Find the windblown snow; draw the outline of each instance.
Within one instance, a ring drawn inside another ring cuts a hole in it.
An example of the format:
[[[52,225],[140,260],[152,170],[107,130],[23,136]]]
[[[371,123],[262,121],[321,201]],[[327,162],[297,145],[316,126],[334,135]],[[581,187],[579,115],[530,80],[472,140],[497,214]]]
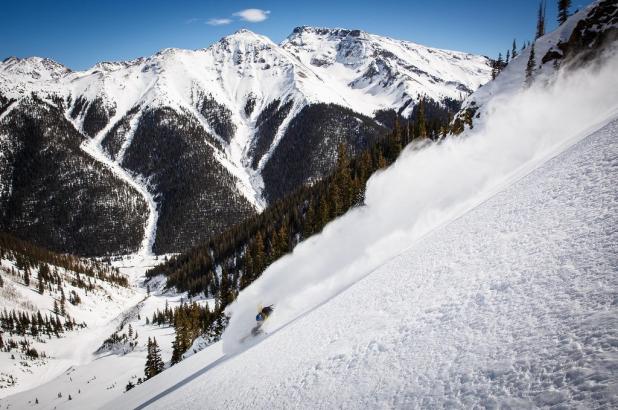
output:
[[[615,189],[612,183],[618,176],[617,154],[618,121],[613,121],[563,154],[452,223],[425,236],[409,250],[386,263],[330,301],[273,332],[266,340],[236,355],[220,356],[215,345],[110,404],[105,408],[136,407],[146,402],[149,409],[237,408],[459,408],[493,407],[526,408],[557,406],[610,409],[618,404],[616,380],[618,313],[615,302],[617,283],[616,224],[618,217]]]
[[[72,72],[49,59],[8,59],[0,65],[0,89],[12,98],[33,91],[102,100],[116,108],[108,126],[82,147],[142,193],[151,210],[140,255],[117,262],[135,285],[108,300],[94,298],[74,314],[101,326],[96,332],[82,331],[56,341],[51,367],[25,370],[19,393],[0,400],[1,408],[150,408],[173,409],[216,408],[520,408],[545,407],[618,408],[618,247],[618,199],[615,182],[618,178],[618,53],[615,47],[588,66],[556,72],[549,64],[537,70],[532,87],[523,87],[526,50],[491,83],[469,98],[482,107],[482,116],[460,136],[408,147],[393,166],[373,176],[367,185],[365,206],[355,208],[273,264],[227,308],[231,320],[221,340],[123,394],[125,381],[138,379],[144,367],[144,339],[155,334],[163,349],[163,360],[169,360],[173,330],[146,325],[144,319],[166,303],[179,304],[185,296],[166,293],[156,280],[149,297],[142,283],[145,267],[157,261],[149,252],[156,225],[156,205],[145,181],[121,168],[122,152],[113,160],[100,148],[101,137],[132,108],[165,105],[189,112],[222,144],[215,156],[238,178],[238,189],[260,207],[262,185],[260,170],[269,154],[253,169],[248,158],[259,110],[276,99],[294,103],[286,122],[306,104],[329,101],[369,114],[382,108],[408,109],[409,101],[424,93],[435,99],[453,98],[477,88],[489,74],[485,58],[423,47],[354,30],[300,27],[280,45],[244,29],[201,51],[167,49],[149,58],[120,63],[102,63],[85,72]],[[197,110],[194,95],[206,92],[230,111],[237,132],[227,142]],[[139,331],[139,345],[130,352],[94,353],[102,337],[129,324]],[[275,304],[275,312],[264,325],[265,335],[243,341],[255,323],[256,305]],[[558,30],[536,41],[538,55],[571,32],[582,11]],[[139,111],[127,127],[123,148],[129,146]],[[250,95],[259,104],[249,115],[244,108]],[[106,314],[96,318],[95,302],[106,308]],[[49,308],[52,296],[37,301],[40,308]],[[16,282],[9,284],[21,292],[29,290]],[[270,152],[283,135],[279,129]]]
[[[408,148],[393,166],[372,178],[367,187],[367,205],[346,214],[273,265],[228,308],[231,319],[220,346],[209,348],[111,403],[108,408],[125,407],[178,409],[203,408],[304,408],[527,407],[560,405],[593,408],[618,406],[616,367],[618,363],[616,294],[618,262],[617,237],[618,207],[615,184],[618,174],[618,98],[610,90],[618,89],[618,56],[615,49],[598,65],[537,79],[534,85],[511,95],[509,99],[494,98],[488,101],[486,117],[460,137],[418,149]],[[253,327],[256,305],[273,303],[277,308],[264,327],[268,335],[243,344],[239,341]]]

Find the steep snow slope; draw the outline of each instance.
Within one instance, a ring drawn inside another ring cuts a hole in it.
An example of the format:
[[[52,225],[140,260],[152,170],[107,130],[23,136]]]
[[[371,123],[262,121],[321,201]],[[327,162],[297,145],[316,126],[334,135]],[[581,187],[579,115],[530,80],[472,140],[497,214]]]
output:
[[[408,149],[393,167],[369,180],[366,206],[349,213],[295,249],[294,253],[276,262],[227,309],[232,318],[222,340],[223,357],[210,350],[188,361],[203,359],[205,368],[194,373],[197,364],[181,364],[172,381],[160,376],[109,406],[149,404],[154,408],[231,407],[275,408],[340,406],[397,407],[446,406],[450,407],[572,405],[589,407],[616,406],[615,380],[617,324],[615,320],[616,265],[615,224],[618,214],[614,181],[617,175],[618,98],[610,91],[618,88],[618,55],[614,47],[590,67],[556,73],[503,99],[499,95],[487,101],[487,115],[464,135],[417,151]],[[252,327],[257,303],[276,305],[276,310],[264,327],[269,336],[246,343],[239,342]]]
[[[498,95],[486,106],[488,115],[461,138],[452,138],[417,151],[409,148],[390,169],[371,178],[366,189],[366,206],[355,210],[327,227],[321,235],[311,238],[295,248],[294,252],[271,265],[253,285],[241,293],[229,310],[232,317],[224,337],[228,351],[233,351],[235,343],[251,324],[258,303],[275,303],[280,307],[268,323],[272,331],[327,299],[396,254],[430,230],[456,217],[477,204],[493,192],[544,161],[614,116],[618,111],[618,98],[609,90],[618,89],[618,78],[613,74],[618,67],[618,58],[613,48],[602,66],[557,73],[550,84],[541,82],[506,99]]]
[[[383,265],[332,300],[273,332],[266,340],[242,352],[208,366],[218,355],[209,349],[180,365],[173,378],[163,375],[129,393],[106,408],[135,407],[165,392],[147,408],[176,409],[204,408],[439,407],[464,408],[494,406],[526,407],[559,405],[591,407],[612,407],[618,404],[615,386],[617,311],[614,301],[618,283],[616,274],[618,205],[613,181],[618,177],[618,119],[608,125],[450,224],[428,234],[407,251]],[[200,362],[209,369],[202,373],[195,362]],[[167,394],[164,389],[176,383],[180,384]]]

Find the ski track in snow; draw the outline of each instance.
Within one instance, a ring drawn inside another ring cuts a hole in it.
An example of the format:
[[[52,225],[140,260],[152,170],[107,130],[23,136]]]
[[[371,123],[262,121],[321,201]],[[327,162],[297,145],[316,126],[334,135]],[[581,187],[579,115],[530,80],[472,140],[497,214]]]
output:
[[[331,300],[279,330],[260,343],[223,361],[207,349],[177,367],[173,381],[178,382],[184,365],[189,379],[164,395],[155,396],[173,382],[164,376],[138,388],[106,408],[141,406],[148,392],[160,399],[148,402],[148,408],[175,409],[214,408],[438,408],[582,406],[588,408],[615,407],[618,403],[616,367],[618,363],[618,309],[616,302],[618,259],[618,198],[615,193],[615,182],[618,178],[618,120],[615,120],[452,223],[433,232],[408,251],[390,261]],[[193,372],[202,357],[209,372]]]

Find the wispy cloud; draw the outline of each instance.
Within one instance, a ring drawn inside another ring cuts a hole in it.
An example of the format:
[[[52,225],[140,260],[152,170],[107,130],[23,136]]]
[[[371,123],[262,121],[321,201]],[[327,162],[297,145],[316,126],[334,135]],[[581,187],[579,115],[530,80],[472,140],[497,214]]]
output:
[[[190,18],[186,20],[185,19],[185,24],[192,24],[197,22],[201,19],[197,18]]]
[[[251,8],[253,9],[247,9],[239,11],[232,14],[235,16],[240,18],[241,20],[254,23],[261,22],[267,19],[270,11],[259,9]]]
[[[231,23],[232,21],[231,19],[227,18],[212,18],[208,20],[207,19],[206,24],[214,26],[226,25]]]

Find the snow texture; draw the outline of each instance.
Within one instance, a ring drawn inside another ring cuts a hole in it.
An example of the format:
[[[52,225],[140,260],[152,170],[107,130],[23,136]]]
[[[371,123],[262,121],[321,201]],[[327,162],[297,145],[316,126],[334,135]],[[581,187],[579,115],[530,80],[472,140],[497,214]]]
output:
[[[74,289],[80,296],[83,302],[77,306],[67,305],[68,312],[79,323],[85,321],[89,327],[68,333],[60,338],[33,344],[37,349],[45,351],[51,358],[29,362],[10,359],[11,353],[0,352],[0,370],[17,378],[16,386],[0,389],[0,408],[21,409],[33,406],[38,409],[89,409],[100,408],[104,403],[119,397],[124,393],[126,384],[130,381],[136,383],[138,378],[143,377],[147,339],[155,336],[165,361],[170,361],[175,334],[172,327],[146,324],[146,318],[151,318],[156,309],[163,310],[167,303],[171,309],[182,303],[194,301],[214,307],[214,300],[201,297],[190,299],[186,294],[164,289],[165,278],[155,278],[149,282],[151,292],[149,297],[145,283],[145,271],[163,261],[163,256],[136,255],[114,259],[113,265],[129,278],[130,288],[109,286],[106,282],[95,281],[102,287],[101,291],[84,293],[82,289],[66,286],[65,294]],[[50,310],[54,299],[47,293],[40,295],[21,283],[11,280],[11,276],[3,274],[5,285],[0,295],[6,309],[30,307],[44,311]],[[132,349],[125,345],[114,346],[111,350],[99,350],[104,340],[117,330],[119,334],[127,333],[130,324],[136,335],[137,346]],[[10,269],[7,261],[2,261],[2,267]],[[10,286],[12,296],[8,299],[6,292]],[[70,394],[73,400],[67,400]],[[35,404],[37,398],[40,404]]]
[[[180,385],[148,406],[153,409],[240,408],[525,408],[557,406],[588,408],[615,408],[618,404],[616,369],[618,362],[618,309],[616,305],[618,259],[617,244],[618,204],[614,182],[618,176],[618,120],[607,126],[446,227],[429,234],[413,248],[385,264],[334,299],[274,333],[265,341],[202,372],[183,385],[181,378],[193,376],[197,362],[206,365],[217,355],[206,350],[186,362],[188,372],[181,374],[180,366],[172,378],[162,377],[142,387],[155,397],[172,381]],[[139,405],[139,388],[106,408]]]
[[[232,317],[222,340],[223,357],[204,351],[187,360],[187,368],[202,360],[203,370],[184,372],[185,380],[156,378],[107,406],[114,409],[120,406],[174,409],[205,408],[309,408],[524,407],[547,406],[614,407],[618,404],[616,370],[618,363],[616,299],[618,262],[616,221],[618,216],[615,182],[618,176],[618,100],[612,90],[618,89],[618,55],[612,49],[602,64],[573,72],[558,72],[550,83],[540,82],[505,99],[495,97],[487,103],[489,115],[462,136],[416,150],[408,148],[393,166],[370,179],[367,189],[367,206],[349,212],[270,267],[255,283],[243,290],[227,311]],[[270,336],[244,345],[238,342],[253,326],[256,305],[275,303],[276,310],[263,327]]]

